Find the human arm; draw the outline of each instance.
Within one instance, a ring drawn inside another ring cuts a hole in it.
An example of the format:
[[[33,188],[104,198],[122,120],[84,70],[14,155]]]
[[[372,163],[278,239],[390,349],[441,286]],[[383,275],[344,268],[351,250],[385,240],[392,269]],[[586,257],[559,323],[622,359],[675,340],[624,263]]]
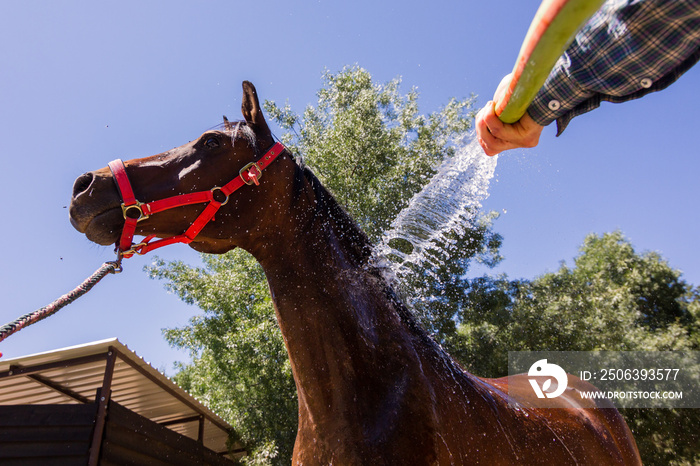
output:
[[[507,125],[500,126],[494,119],[493,106],[491,102],[477,115],[476,130],[485,152],[490,155],[510,148],[529,147],[537,143],[542,128],[557,120],[557,135],[562,133],[572,118],[597,108],[602,101],[621,102],[641,97],[648,93],[663,89],[674,82],[700,59],[700,0],[640,0],[633,2],[625,0],[609,0],[578,34],[566,53],[559,59],[544,85],[528,109],[526,116],[511,127]],[[493,138],[494,129],[499,136]]]

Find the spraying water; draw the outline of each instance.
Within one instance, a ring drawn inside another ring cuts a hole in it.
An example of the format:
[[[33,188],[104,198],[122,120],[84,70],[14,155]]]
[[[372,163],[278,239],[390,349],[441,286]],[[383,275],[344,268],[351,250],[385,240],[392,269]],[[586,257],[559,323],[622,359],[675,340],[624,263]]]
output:
[[[463,235],[481,206],[481,201],[488,196],[488,186],[496,168],[497,157],[487,157],[483,152],[475,137],[470,137],[460,145],[453,157],[445,159],[430,182],[412,198],[408,206],[402,210],[393,222],[377,247],[377,252],[381,257],[388,258],[393,274],[400,280],[405,274],[410,273],[409,266],[413,265],[427,270],[434,266],[435,255],[429,252],[450,241],[448,235],[452,234]],[[400,250],[390,244],[396,244],[397,240],[405,245]],[[411,247],[405,248],[406,243]]]

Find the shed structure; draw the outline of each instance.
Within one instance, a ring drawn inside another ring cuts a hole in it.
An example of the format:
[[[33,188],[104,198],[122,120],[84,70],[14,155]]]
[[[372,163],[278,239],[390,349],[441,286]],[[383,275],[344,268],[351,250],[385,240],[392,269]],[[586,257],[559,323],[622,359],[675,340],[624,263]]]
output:
[[[147,465],[231,465],[246,452],[241,445],[227,446],[231,426],[116,339],[110,339],[19,358],[0,361],[0,464],[7,465]]]

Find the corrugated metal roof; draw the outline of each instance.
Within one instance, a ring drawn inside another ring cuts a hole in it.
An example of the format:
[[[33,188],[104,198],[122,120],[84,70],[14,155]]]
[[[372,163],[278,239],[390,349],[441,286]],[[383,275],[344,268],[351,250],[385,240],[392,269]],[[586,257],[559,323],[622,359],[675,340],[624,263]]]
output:
[[[108,357],[116,356],[111,386],[111,399],[134,412],[190,438],[198,439],[201,416],[204,421],[203,442],[206,447],[216,452],[225,452],[228,434],[232,429],[229,424],[120,342],[115,338],[7,360],[0,360],[0,405],[31,404],[58,404],[94,402],[98,389],[103,385]]]

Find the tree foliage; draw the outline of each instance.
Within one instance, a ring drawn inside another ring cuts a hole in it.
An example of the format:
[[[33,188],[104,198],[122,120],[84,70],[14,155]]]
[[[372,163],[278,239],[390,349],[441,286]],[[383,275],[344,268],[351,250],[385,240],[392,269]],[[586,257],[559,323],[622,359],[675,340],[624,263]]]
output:
[[[503,277],[495,279],[486,277],[470,281],[459,332],[463,339],[454,353],[475,373],[487,376],[501,376],[507,373],[508,351],[697,351],[700,347],[700,291],[682,280],[680,272],[671,268],[658,253],[650,252],[639,254],[619,231],[601,235],[591,234],[586,238],[572,267],[562,264],[557,272],[545,274],[530,281],[509,281]],[[645,464],[697,464],[700,460],[700,412],[696,409],[626,409],[622,411],[634,434]]]
[[[323,183],[373,240],[377,240],[395,217],[430,179],[443,159],[454,154],[454,143],[464,137],[469,129],[473,115],[470,111],[473,99],[452,99],[441,109],[426,116],[418,111],[418,91],[414,88],[404,95],[399,92],[401,80],[397,78],[383,85],[373,83],[370,72],[358,67],[347,67],[335,75],[326,71],[323,77],[324,86],[318,93],[317,106],[308,106],[301,115],[294,113],[287,103],[282,107],[271,101],[265,103],[266,113],[286,132],[281,139],[294,153],[302,155]]]
[[[200,308],[204,313],[191,318],[187,327],[164,330],[165,336],[172,346],[189,349],[194,361],[188,365],[181,365],[175,379],[183,387],[231,423],[239,441],[256,448],[249,459],[251,464],[280,456],[289,457],[296,433],[297,407],[295,386],[283,341],[277,325],[262,268],[250,255],[241,250],[235,250],[225,255],[201,255],[205,267],[195,268],[180,262],[165,263],[158,260],[150,269],[151,275],[167,281],[167,287],[184,301]]]
[[[601,235],[587,235],[572,268],[563,263],[557,272],[544,274],[530,281],[485,277],[471,280],[464,296],[460,333],[465,337],[462,351],[472,355],[465,357],[477,373],[489,376],[498,376],[507,373],[507,350],[536,351],[542,350],[561,351],[691,351],[700,348],[699,314],[700,306],[699,291],[681,279],[681,273],[673,269],[655,252],[638,254],[620,231]],[[478,362],[474,357],[489,353],[488,362]]]

